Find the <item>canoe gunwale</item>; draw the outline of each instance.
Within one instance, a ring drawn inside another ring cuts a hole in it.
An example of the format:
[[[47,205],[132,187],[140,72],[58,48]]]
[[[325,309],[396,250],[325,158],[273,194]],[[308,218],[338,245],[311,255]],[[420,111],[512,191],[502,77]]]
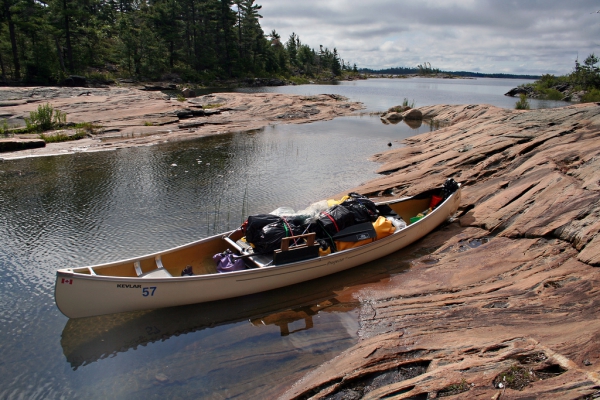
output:
[[[308,264],[313,263],[317,260],[330,261],[363,250],[371,250],[388,245],[406,236],[410,228],[416,225],[416,222],[405,228],[381,239],[375,241],[361,246],[340,251],[323,256],[281,265],[273,265],[257,268],[250,268],[238,271],[188,276],[180,276],[149,278],[143,280],[144,283],[159,282],[186,281],[220,279],[225,275],[236,275],[240,276],[244,275],[263,274],[268,270],[280,270],[293,269],[304,264]],[[131,277],[111,276],[84,274],[67,269],[57,270],[57,275],[61,277],[76,277],[79,279],[114,282],[139,283],[141,277]],[[92,266],[92,268],[106,265],[105,264]],[[122,260],[120,263],[128,262],[129,260]],[[397,236],[404,231],[405,235]],[[135,258],[130,260],[133,261],[138,260]]]
[[[88,268],[104,268],[129,262],[133,263],[142,258],[147,258],[159,256],[181,250],[189,247],[193,247],[203,242],[207,242],[213,240],[222,240],[223,236],[228,236],[237,231],[237,229],[229,231],[171,248],[166,250],[148,254],[138,257],[130,258],[117,261],[89,266],[63,269],[59,269],[56,274],[62,277],[71,277],[75,276],[79,279],[86,279],[102,281],[108,281],[139,282],[141,277],[129,277],[97,275],[78,273],[73,269]],[[225,274],[247,274],[260,273],[268,269],[289,269],[295,266],[313,262],[317,259],[330,260],[367,247],[372,248],[380,247],[402,238],[397,236],[401,232],[407,233],[417,227],[429,217],[439,213],[444,209],[444,205],[454,197],[454,193],[446,199],[434,210],[427,216],[388,236],[362,246],[339,251],[323,256],[281,265],[271,265],[259,268],[253,268],[237,271],[226,272]],[[207,274],[188,276],[180,276],[149,278],[144,279],[144,282],[182,281],[213,279],[219,279],[224,275],[220,273],[214,274]],[[417,196],[411,196],[375,203],[378,204],[394,204],[413,199]]]

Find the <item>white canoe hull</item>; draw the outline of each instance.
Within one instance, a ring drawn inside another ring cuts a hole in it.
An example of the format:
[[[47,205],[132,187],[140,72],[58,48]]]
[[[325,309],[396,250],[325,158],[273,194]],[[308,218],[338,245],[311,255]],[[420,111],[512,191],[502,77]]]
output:
[[[130,311],[152,309],[213,301],[262,292],[318,278],[345,270],[383,257],[401,249],[421,238],[436,228],[455,213],[460,202],[460,189],[426,217],[391,235],[369,244],[325,256],[279,266],[270,266],[220,274],[210,274],[180,277],[169,277],[147,278],[93,275],[76,272],[77,268],[58,270],[55,287],[55,301],[61,312],[69,318],[77,318]],[[222,240],[222,234],[169,250],[144,257],[150,257],[200,245],[204,242]]]

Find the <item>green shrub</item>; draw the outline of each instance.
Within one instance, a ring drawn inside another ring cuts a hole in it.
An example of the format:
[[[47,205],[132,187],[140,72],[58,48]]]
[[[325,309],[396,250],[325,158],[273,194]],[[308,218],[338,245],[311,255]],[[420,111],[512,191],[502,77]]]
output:
[[[557,90],[552,88],[550,88],[542,90],[543,96],[544,94],[544,99],[549,100],[561,100],[565,97],[564,94]]]
[[[528,110],[530,109],[530,105],[525,94],[521,93],[523,94],[520,94],[520,100],[516,103],[515,108],[515,109],[520,110]]]
[[[544,91],[546,89],[552,88],[558,85],[568,83],[568,77],[557,77],[551,74],[545,74],[537,81],[533,85],[529,84],[527,85],[533,86],[536,90],[540,91]]]
[[[558,80],[554,75],[550,74],[545,74],[535,83],[537,84],[544,88],[549,88],[558,84]]]
[[[49,103],[43,105],[39,105],[37,111],[31,111],[29,118],[25,117],[25,121],[28,132],[42,132],[58,128],[66,123],[66,114],[59,110],[55,110]]]
[[[0,123],[0,136],[7,137],[9,137],[9,127],[8,122],[6,119],[2,119],[2,120]]]
[[[600,102],[600,89],[592,89],[584,95],[582,96],[581,101],[581,102],[585,103],[586,102]]]

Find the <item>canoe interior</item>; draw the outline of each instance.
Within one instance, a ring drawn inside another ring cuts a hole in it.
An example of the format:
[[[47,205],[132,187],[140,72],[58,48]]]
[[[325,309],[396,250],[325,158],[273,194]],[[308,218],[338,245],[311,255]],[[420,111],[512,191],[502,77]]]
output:
[[[409,201],[390,204],[389,205],[395,212],[401,216],[404,221],[408,223],[410,220],[410,218],[415,216],[419,213],[428,209],[431,198],[429,196],[422,199],[418,199],[410,200]]]
[[[69,270],[74,273],[103,276],[140,278],[151,277],[158,271],[169,272],[165,276],[179,277],[186,266],[192,266],[193,274],[198,275],[213,274],[217,273],[215,262],[212,258],[214,254],[222,252],[229,248],[236,252],[222,237],[224,235],[218,235],[189,244],[159,253],[147,255],[142,257],[128,260],[88,267],[74,268]],[[410,218],[427,209],[432,195],[440,190],[431,190],[418,196],[393,202],[386,203],[408,223]],[[236,230],[230,234],[230,238],[234,241],[241,239],[243,235],[241,231]]]

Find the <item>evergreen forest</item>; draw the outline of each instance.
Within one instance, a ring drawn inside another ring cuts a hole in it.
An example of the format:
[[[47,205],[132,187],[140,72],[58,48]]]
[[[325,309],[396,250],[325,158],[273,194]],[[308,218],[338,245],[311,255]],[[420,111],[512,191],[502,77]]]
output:
[[[303,43],[294,32],[285,40],[275,31],[265,34],[260,25],[261,7],[252,0],[0,0],[2,4],[0,12],[0,58],[1,78],[4,83],[51,84],[60,83],[68,76],[77,75],[102,82],[121,77],[145,81],[178,79],[189,82],[210,83],[221,80],[261,77],[334,79],[346,71],[357,69],[342,61],[336,49],[330,50],[321,46],[316,50]]]

